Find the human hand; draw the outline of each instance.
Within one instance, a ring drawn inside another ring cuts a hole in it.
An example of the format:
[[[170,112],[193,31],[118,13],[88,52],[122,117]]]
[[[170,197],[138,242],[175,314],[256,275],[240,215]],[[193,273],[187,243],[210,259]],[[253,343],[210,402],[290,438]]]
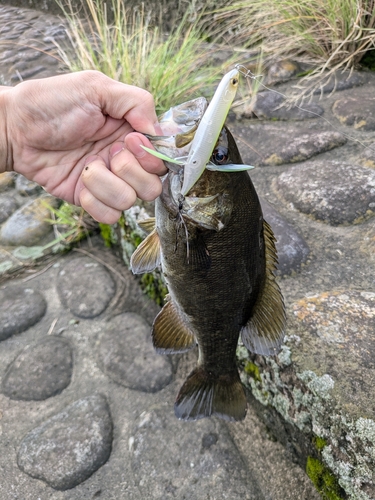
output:
[[[55,196],[82,207],[100,222],[113,223],[120,217],[121,211],[130,208],[138,197],[147,201],[155,199],[161,193],[161,183],[159,178],[166,170],[162,161],[146,153],[139,144],[152,147],[149,141],[142,133],[155,134],[154,125],[157,121],[152,96],[145,90],[117,82],[96,71],[85,71],[45,79],[26,81],[13,88],[7,88],[0,93],[0,115],[4,114],[6,163],[2,165],[0,159],[0,170],[13,170],[38,183]],[[0,127],[0,148],[2,131]]]

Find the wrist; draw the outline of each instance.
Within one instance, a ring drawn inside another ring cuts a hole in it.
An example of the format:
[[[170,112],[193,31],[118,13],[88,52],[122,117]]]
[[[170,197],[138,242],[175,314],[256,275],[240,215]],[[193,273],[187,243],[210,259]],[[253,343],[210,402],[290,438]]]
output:
[[[9,137],[7,123],[7,107],[8,95],[12,88],[10,87],[0,86],[0,172],[9,171],[13,170],[12,150]]]

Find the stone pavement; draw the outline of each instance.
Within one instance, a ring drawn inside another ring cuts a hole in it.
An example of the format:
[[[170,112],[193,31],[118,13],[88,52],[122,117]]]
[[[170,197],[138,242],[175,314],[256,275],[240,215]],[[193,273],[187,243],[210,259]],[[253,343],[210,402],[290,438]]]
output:
[[[277,358],[252,357],[240,346],[238,352],[243,381],[249,390],[249,411],[244,423],[228,424],[216,419],[187,423],[178,421],[173,415],[173,402],[179,386],[194,362],[194,356],[162,357],[154,353],[148,332],[159,307],[146,298],[118,255],[104,246],[100,238],[95,236],[67,255],[51,255],[36,266],[35,259],[49,253],[54,235],[46,219],[45,194],[34,184],[9,172],[0,176],[0,273],[3,281],[0,296],[0,499],[173,499],[224,499],[311,500],[320,498],[304,469],[325,498],[362,500],[375,499],[374,329],[375,325],[375,189],[374,74],[357,72],[326,84],[322,94],[300,108],[281,107],[281,95],[261,91],[254,101],[233,112],[229,124],[246,162],[260,167],[250,172],[261,199],[265,217],[271,224],[278,239],[280,283],[288,309],[287,342]],[[62,70],[53,55],[53,37],[63,40],[66,35],[58,18],[31,10],[0,6],[0,79],[11,85],[22,79],[53,75]],[[294,81],[278,84],[277,90],[289,95]],[[32,54],[44,44],[46,50],[34,60]],[[340,91],[330,94],[334,83]]]

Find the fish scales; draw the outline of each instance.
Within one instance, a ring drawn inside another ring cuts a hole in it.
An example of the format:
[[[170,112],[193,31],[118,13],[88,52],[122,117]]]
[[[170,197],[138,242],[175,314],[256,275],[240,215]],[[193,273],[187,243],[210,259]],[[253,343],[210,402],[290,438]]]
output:
[[[152,335],[155,348],[161,353],[183,352],[198,345],[199,353],[197,366],[188,377],[178,393],[175,405],[176,416],[187,421],[214,415],[227,420],[240,420],[245,417],[247,403],[236,365],[236,349],[240,334],[245,345],[250,351],[265,355],[276,354],[282,343],[285,326],[285,311],[282,297],[274,275],[277,257],[272,230],[264,220],[258,196],[247,172],[222,172],[205,170],[201,177],[185,197],[180,194],[183,181],[183,168],[169,172],[163,181],[162,195],[155,201],[155,229],[137,249],[132,258],[133,272],[146,272],[160,264],[170,293],[166,304],[154,321]],[[212,157],[214,163],[242,163],[237,146],[228,129],[224,126]]]
[[[171,297],[175,300],[189,317],[191,326],[197,338],[204,365],[210,367],[210,371],[216,375],[228,368],[234,369],[235,352],[240,331],[247,322],[263,281],[264,269],[264,246],[258,243],[263,240],[262,216],[258,199],[249,177],[245,172],[227,174],[223,173],[212,173],[207,171],[203,175],[207,177],[225,177],[228,181],[227,194],[235,199],[230,222],[219,232],[195,227],[192,223],[186,222],[189,233],[189,262],[187,256],[187,246],[185,228],[180,224],[177,237],[178,243],[176,249],[176,229],[177,211],[169,209],[162,195],[156,204],[157,230],[161,241],[162,255],[162,267]],[[209,263],[200,258],[200,254],[207,252],[210,259]]]

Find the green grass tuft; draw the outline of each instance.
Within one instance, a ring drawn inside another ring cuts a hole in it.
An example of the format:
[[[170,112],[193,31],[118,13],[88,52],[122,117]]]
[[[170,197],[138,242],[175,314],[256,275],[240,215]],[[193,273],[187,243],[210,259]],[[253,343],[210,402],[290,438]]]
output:
[[[54,229],[55,237],[54,243],[61,243],[67,247],[87,237],[91,231],[97,228],[97,223],[80,207],[64,202],[57,208],[53,207],[47,201],[46,203],[51,214],[51,219],[46,219],[46,221],[52,224]]]
[[[145,12],[143,4],[137,8],[125,8],[125,2],[113,0],[109,7],[111,11],[111,21],[107,13],[107,4],[99,0],[85,0],[84,4],[86,13],[84,19],[78,15],[69,0],[67,6],[61,6],[68,22],[68,31],[73,51],[59,47],[60,56],[70,71],[93,69],[98,70],[116,80],[144,88],[153,94],[158,114],[176,104],[209,92],[212,85],[216,83],[223,70],[218,64],[213,64],[209,44],[203,43],[209,35],[197,17],[194,23],[190,21],[189,11],[170,33],[165,33],[162,26],[153,21],[157,16],[150,12]],[[225,66],[229,65],[231,61],[226,61]]]

